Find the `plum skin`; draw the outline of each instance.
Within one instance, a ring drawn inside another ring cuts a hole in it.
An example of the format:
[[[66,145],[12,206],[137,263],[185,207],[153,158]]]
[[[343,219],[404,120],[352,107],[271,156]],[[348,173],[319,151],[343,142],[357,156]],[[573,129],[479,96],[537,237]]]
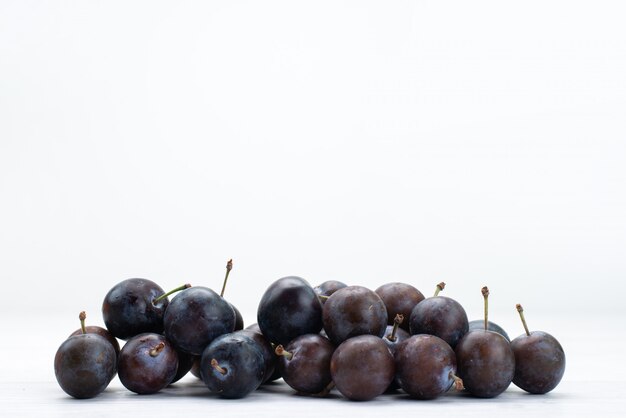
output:
[[[337,345],[352,337],[365,334],[371,334],[383,338],[387,325],[387,310],[380,296],[374,292],[362,286],[348,286],[337,291],[328,298],[323,308],[323,317],[324,329],[330,340]]]
[[[277,280],[270,285],[263,295],[259,304],[257,314],[257,322],[262,333],[271,343],[285,345],[298,336],[311,333],[318,333],[322,328],[322,305],[317,294],[307,281],[300,277],[294,276],[288,276]]]
[[[514,339],[510,344],[515,356],[516,365],[513,383],[522,389],[533,394],[544,394],[549,392],[557,386],[563,377],[566,363],[565,354],[561,345],[552,335],[542,331],[533,331],[528,335],[524,334]]]
[[[445,296],[438,296],[428,298],[416,305],[413,310],[410,317],[410,333],[414,335],[419,334],[428,334],[437,336],[445,341],[454,349],[459,340],[468,332],[469,324],[466,312],[462,306],[455,300]]]
[[[83,334],[72,336],[63,342],[55,354],[54,364],[55,376],[62,389],[69,395],[78,399],[85,399],[94,397],[104,391],[116,373],[117,367],[117,355],[112,345],[103,337],[97,334]]]
[[[506,390],[512,381],[515,370],[515,357],[508,341],[500,334],[492,331],[482,330],[475,330],[469,332],[460,340],[455,349],[458,375],[463,381],[465,387],[473,396],[485,398],[494,398]]]
[[[144,333],[131,338],[123,347],[120,353],[118,363],[118,374],[121,382],[127,389],[138,394],[149,394],[156,393],[170,384],[175,378],[179,364],[177,352],[171,343],[162,335],[151,333]],[[155,353],[150,352],[162,343],[162,349]]]
[[[350,338],[337,347],[331,359],[331,375],[336,387],[342,395],[351,400],[362,401],[370,400],[385,392],[394,378],[395,372],[395,365],[393,356],[382,339],[376,336],[366,334]]]
[[[162,288],[151,280],[138,278],[131,278],[114,285],[105,296],[102,307],[103,317],[106,327],[112,335],[123,340],[126,340],[136,335],[147,332],[163,333],[163,316],[170,300],[166,298],[154,303],[154,300],[165,293]]]
[[[421,334],[412,336],[399,344],[395,351],[396,376],[400,387],[412,397],[419,399],[435,399],[449,390],[455,382],[453,376],[456,372],[456,359],[454,351],[444,340],[432,335]]]
[[[295,339],[286,346],[285,350],[290,353],[293,357],[283,356],[279,356],[277,363],[283,379],[287,384],[298,392],[310,394],[317,394],[323,392],[332,380],[330,369],[330,364],[332,355],[335,349],[334,345],[326,338],[318,334],[306,334]]]

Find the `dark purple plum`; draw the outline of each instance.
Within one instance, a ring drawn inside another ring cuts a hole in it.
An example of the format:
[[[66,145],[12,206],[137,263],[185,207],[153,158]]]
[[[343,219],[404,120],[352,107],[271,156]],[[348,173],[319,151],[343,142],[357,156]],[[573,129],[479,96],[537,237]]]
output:
[[[236,332],[235,334],[240,333],[247,335],[253,339],[258,345],[261,352],[263,356],[264,368],[263,378],[262,381],[264,382],[269,381],[274,374],[276,367],[276,361],[277,359],[271,344],[269,342],[263,335],[262,333],[254,331],[253,329],[244,329]]]
[[[394,319],[394,325],[387,325],[383,339],[383,340],[387,345],[392,355],[394,355],[398,345],[402,342],[410,337],[409,333],[400,327],[403,322],[404,322],[404,318],[401,314],[397,314]],[[400,387],[396,377],[394,379],[387,390],[392,391],[397,389]]]
[[[488,321],[488,330],[501,334],[507,341],[511,341],[509,337],[505,330],[500,326],[494,322]],[[476,330],[476,329],[480,330],[484,330],[484,319],[480,319],[476,320],[469,321],[469,327],[468,331]]]
[[[233,304],[229,303],[235,314],[235,322],[234,331],[244,330],[244,323],[242,315],[240,312]]]
[[[177,382],[190,372],[194,364],[194,362],[197,357],[193,355],[181,352],[182,351],[177,351],[178,359],[178,367],[175,375],[173,379],[169,384],[172,384]]]
[[[257,322],[264,336],[272,343],[285,345],[298,336],[311,333],[318,333],[322,328],[322,305],[317,295],[311,286],[304,279],[294,276],[280,278],[270,285],[263,295],[259,304],[257,315]]]
[[[474,396],[485,398],[491,398],[497,396],[506,390],[512,381],[515,369],[515,357],[508,342],[501,334],[486,330],[474,330],[467,333],[457,345],[455,352],[457,358],[458,376],[463,380],[465,388]]]
[[[515,356],[508,341],[500,334],[486,329],[487,319],[487,303],[489,292],[486,286],[482,290],[485,306],[484,329],[470,331],[460,340],[455,349],[458,376],[463,380],[464,385],[468,392],[474,396],[484,398],[494,398],[506,390],[512,381],[515,370]]]
[[[259,387],[263,380],[265,369],[263,355],[258,345],[250,336],[243,333],[232,333],[218,337],[205,349],[202,355],[200,371],[202,379],[211,392],[215,393],[224,398],[236,399],[244,397]]]
[[[344,283],[336,280],[328,280],[315,287],[314,290],[320,297],[320,301],[324,304],[326,299],[335,292],[340,289],[348,286]]]
[[[138,334],[149,332],[156,333],[164,333],[163,316],[169,302],[167,296],[175,291],[180,290],[190,285],[182,286],[166,294],[160,286],[150,280],[138,278],[133,278],[122,281],[109,290],[103,301],[102,310],[105,326],[114,337],[126,340]]]
[[[194,360],[190,371],[192,375],[201,380],[202,378],[200,372],[200,368],[201,356],[193,356]]]
[[[152,333],[145,333],[136,336],[127,341],[120,353],[118,364],[118,373],[121,383],[129,390],[138,394],[149,394],[156,393],[170,384],[176,375],[178,367],[178,355],[175,348],[163,335]]]
[[[387,324],[387,310],[381,298],[374,292],[362,286],[348,286],[337,291],[328,298],[323,308],[323,317],[324,329],[330,339],[336,346],[351,337],[367,334],[383,337]]]
[[[564,350],[558,340],[548,333],[541,331],[534,331],[530,332],[524,318],[522,305],[517,306],[526,333],[512,340],[511,345],[515,358],[515,373],[513,379],[513,383],[520,388],[532,394],[544,394],[549,392],[557,386],[563,377],[566,361]]]
[[[328,339],[318,334],[306,334],[293,340],[285,347],[278,345],[275,350],[278,357],[277,363],[284,381],[292,388],[298,392],[304,394],[322,395],[326,394],[332,380],[330,370],[330,363],[335,347]]]
[[[109,341],[100,335],[83,331],[80,335],[71,336],[61,344],[55,355],[54,364],[55,376],[60,387],[70,396],[80,399],[92,398],[104,391],[114,376],[117,370],[117,356],[113,347]],[[82,329],[84,328],[85,313],[81,312],[80,316]]]
[[[411,313],[409,322],[410,332],[412,335],[423,334],[435,335],[447,342],[453,348],[468,330],[468,320],[466,312],[463,308],[456,300],[443,296],[438,296],[439,291],[445,287],[445,283],[437,284],[437,290],[434,296],[426,299],[416,305]]]
[[[331,375],[336,387],[342,395],[351,400],[365,401],[370,400],[384,393],[394,378],[395,368],[393,356],[381,338],[373,335],[360,335],[347,340],[337,347],[331,359]]]
[[[211,289],[200,286],[194,286],[182,291],[172,299],[164,315],[165,335],[177,349],[188,354],[201,355],[205,348],[216,338],[221,335],[233,332],[236,320],[235,313],[230,304]]]
[[[419,303],[425,299],[424,295],[417,289],[409,284],[397,282],[393,282],[382,285],[374,291],[382,298],[387,310],[388,320],[388,324],[392,325],[396,315],[399,314],[408,319],[410,316],[414,307]],[[409,321],[407,320],[400,325],[402,329],[409,332]]]
[[[115,337],[106,329],[98,326],[85,326],[85,333],[90,334],[96,334],[101,336],[111,343],[116,353],[116,356],[119,355],[120,349],[119,343]],[[69,337],[83,334],[83,330],[79,328],[73,332]]]
[[[412,397],[419,399],[435,399],[446,392],[456,383],[458,388],[462,387],[461,381],[456,375],[456,360],[454,351],[445,341],[435,336],[424,334],[412,336],[398,345],[395,354],[396,376],[401,388]]]
[[[264,380],[264,383],[272,382],[281,378],[280,369],[275,365],[276,361],[276,357],[274,354],[274,350],[275,349],[271,348],[271,354],[273,357],[272,363],[274,363],[273,370],[272,374]],[[262,333],[257,323],[253,323],[244,329],[245,330],[260,334],[267,342],[267,339]],[[270,347],[272,347],[271,345],[270,343]]]

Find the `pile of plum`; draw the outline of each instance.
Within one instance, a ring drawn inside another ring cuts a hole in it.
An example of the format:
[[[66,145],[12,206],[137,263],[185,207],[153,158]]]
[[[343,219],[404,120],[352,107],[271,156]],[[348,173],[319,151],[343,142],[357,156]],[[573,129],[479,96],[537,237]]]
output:
[[[511,382],[529,393],[544,394],[555,388],[563,376],[565,365],[564,351],[558,341],[548,333],[528,330],[521,305],[516,305],[526,333],[511,341],[503,329],[488,319],[488,288],[482,287],[485,311],[484,319],[469,322],[464,308],[454,299],[439,294],[446,284],[438,283],[434,296],[427,298],[413,286],[403,283],[388,283],[374,290],[330,280],[314,288],[301,277],[290,276],[274,281],[264,293],[258,306],[257,323],[244,328],[241,313],[222,296],[233,263],[228,262],[221,295],[206,287],[185,285],[166,293],[154,282],[144,279],[128,279],[117,284],[105,295],[102,310],[105,327],[85,326],[85,312],[80,313],[81,327],[59,346],[54,362],[55,374],[61,389],[74,398],[91,398],[104,391],[116,374],[127,389],[138,394],[156,393],[191,372],[205,383],[210,391],[224,398],[243,398],[264,383],[281,378],[298,393],[323,397],[335,388],[348,399],[366,401],[389,391],[400,390],[417,399],[433,399],[454,388],[482,398],[496,397],[508,388]],[[121,350],[117,339],[126,341]]]

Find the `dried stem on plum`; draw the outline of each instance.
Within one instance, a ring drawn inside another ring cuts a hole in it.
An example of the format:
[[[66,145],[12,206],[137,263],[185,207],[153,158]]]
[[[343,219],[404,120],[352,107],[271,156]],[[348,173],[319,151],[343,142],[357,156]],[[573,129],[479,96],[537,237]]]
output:
[[[445,282],[439,282],[441,283],[437,284],[435,293],[434,294],[435,298],[445,287]]]
[[[523,312],[523,308],[521,304],[516,304],[516,308],[519,314],[525,330],[527,336],[530,336],[530,332],[525,319]]]

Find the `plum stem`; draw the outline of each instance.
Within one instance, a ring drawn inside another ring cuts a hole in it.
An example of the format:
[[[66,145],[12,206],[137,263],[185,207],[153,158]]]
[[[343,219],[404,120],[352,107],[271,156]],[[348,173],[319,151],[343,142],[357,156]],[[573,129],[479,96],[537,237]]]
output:
[[[318,295],[318,299],[319,298],[325,301],[326,299],[327,301],[330,296],[322,295]]]
[[[152,357],[156,357],[162,352],[165,347],[165,343],[164,342],[160,342],[160,343],[150,350],[149,355]]]
[[[463,380],[459,377],[455,375],[453,371],[450,371],[449,377],[450,376],[454,381],[454,383],[455,389],[459,391],[465,389],[464,387]]]
[[[220,295],[223,298],[226,286],[226,285],[229,275],[229,274],[232,269],[233,264],[232,259],[229,259],[226,266],[226,271],[224,280]]]
[[[516,308],[519,314],[527,336],[530,336],[530,333],[524,316],[523,311],[524,311],[522,305],[520,304],[516,304]]]
[[[487,286],[484,286],[481,290],[482,294],[484,298],[484,329],[488,331],[488,302],[489,290]]]
[[[192,286],[188,283],[187,283],[172,290],[156,298],[151,303],[155,304],[166,298],[172,294],[181,291],[190,287]]]
[[[434,297],[438,296],[438,295],[445,287],[445,283],[443,282],[439,282],[441,283],[437,284],[435,294],[434,292]]]
[[[293,358],[293,353],[290,352],[284,349],[285,348],[281,345],[277,345],[275,349],[275,354],[279,356],[283,356],[290,360]]]
[[[81,326],[81,330],[83,334],[87,334],[85,325],[86,315],[85,311],[81,311],[79,314],[79,318]]]
[[[404,317],[402,314],[397,314],[394,319],[394,322],[391,334],[387,336],[388,340],[394,342],[395,342],[397,338],[396,335],[398,327],[403,323]]]
[[[212,359],[210,365],[211,363],[211,367],[212,367],[218,372],[223,375],[224,375],[228,372],[227,371],[226,369],[221,367],[216,359]]]

